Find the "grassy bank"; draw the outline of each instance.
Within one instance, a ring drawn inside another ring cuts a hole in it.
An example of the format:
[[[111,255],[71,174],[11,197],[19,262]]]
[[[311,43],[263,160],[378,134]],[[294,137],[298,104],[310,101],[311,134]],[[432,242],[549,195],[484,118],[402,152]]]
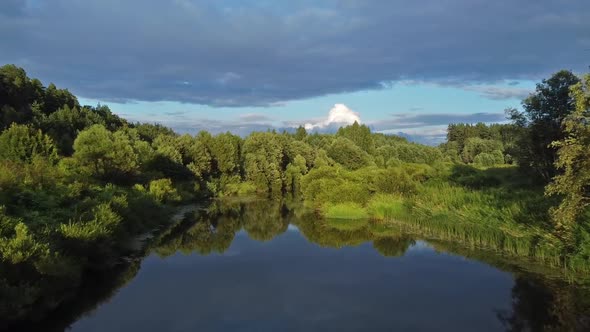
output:
[[[589,249],[588,223],[579,227],[575,252],[567,252],[557,235],[549,216],[550,208],[557,202],[544,196],[543,189],[527,183],[525,179],[520,178],[516,168],[509,167],[482,169],[455,166],[444,169],[432,176],[411,177],[410,173],[402,178],[404,182],[412,182],[413,191],[383,192],[372,192],[376,186],[367,181],[358,180],[355,184],[366,192],[361,201],[349,202],[323,203],[318,210],[324,218],[338,220],[329,222],[339,229],[357,229],[359,224],[356,220],[369,218],[381,225],[386,234],[388,226],[399,228],[406,232],[432,239],[455,242],[468,247],[490,250],[507,255],[528,258],[555,267],[561,267],[574,271],[589,271],[587,247]],[[352,175],[349,181],[356,181]],[[360,169],[355,175],[362,174]]]
[[[495,251],[508,255],[530,258],[555,267],[562,267],[575,271],[589,271],[590,267],[584,257],[563,254],[562,244],[552,231],[552,226],[546,217],[531,211],[529,207],[541,204],[542,195],[533,191],[512,191],[509,195],[504,191],[495,190],[485,191],[476,191],[447,184],[438,184],[430,186],[424,186],[417,195],[404,199],[397,197],[379,196],[368,204],[370,214],[374,219],[381,220],[387,225],[394,225],[407,232],[434,239],[459,243],[465,246]],[[582,242],[579,246],[588,246]]]

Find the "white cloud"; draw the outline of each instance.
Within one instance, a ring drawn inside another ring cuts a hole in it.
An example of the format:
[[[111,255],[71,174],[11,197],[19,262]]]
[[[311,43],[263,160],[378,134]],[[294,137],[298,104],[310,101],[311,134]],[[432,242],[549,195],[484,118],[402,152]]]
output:
[[[308,130],[319,128],[325,128],[334,125],[347,125],[352,124],[355,122],[361,123],[359,113],[355,112],[343,104],[335,104],[333,108],[329,112],[327,119],[321,120],[315,123],[305,123],[304,127]]]

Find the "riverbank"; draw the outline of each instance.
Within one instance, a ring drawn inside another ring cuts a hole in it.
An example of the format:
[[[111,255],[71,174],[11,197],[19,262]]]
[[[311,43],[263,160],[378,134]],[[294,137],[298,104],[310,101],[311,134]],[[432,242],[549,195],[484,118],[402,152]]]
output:
[[[407,232],[434,239],[456,242],[465,246],[495,251],[507,255],[532,259],[548,266],[564,269],[576,273],[590,271],[590,264],[587,254],[590,243],[587,239],[587,231],[590,226],[589,222],[583,223],[577,228],[578,240],[574,252],[567,252],[562,241],[556,235],[555,226],[551,221],[549,212],[556,204],[556,200],[544,196],[542,187],[534,186],[518,178],[517,168],[474,169],[455,166],[456,167],[440,172],[441,176],[430,176],[427,180],[420,182],[416,181],[413,191],[406,193],[375,193],[366,198],[363,203],[349,201],[321,204],[316,210],[324,218],[337,220],[341,228],[355,229],[355,219],[371,219],[393,227],[402,227]]]

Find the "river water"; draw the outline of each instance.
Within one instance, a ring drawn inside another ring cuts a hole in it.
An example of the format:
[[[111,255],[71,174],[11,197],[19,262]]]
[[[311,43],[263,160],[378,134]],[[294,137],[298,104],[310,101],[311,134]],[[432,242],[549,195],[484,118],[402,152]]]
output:
[[[542,269],[528,268],[509,257],[424,239],[411,235],[371,231],[369,226],[349,226],[342,222],[331,224],[271,202],[252,202],[216,206],[187,217],[183,225],[164,237],[139,264],[126,282],[68,324],[74,332],[107,331],[435,331],[581,331],[590,330],[590,293],[586,287],[569,283]]]

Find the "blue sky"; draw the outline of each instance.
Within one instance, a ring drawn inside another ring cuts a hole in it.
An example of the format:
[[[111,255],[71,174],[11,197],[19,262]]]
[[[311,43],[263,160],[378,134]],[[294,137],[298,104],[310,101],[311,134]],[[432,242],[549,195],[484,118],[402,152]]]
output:
[[[562,68],[584,73],[590,63],[590,6],[586,0],[539,1],[427,0],[416,2],[401,0],[294,0],[290,1],[150,0],[55,0],[51,1],[3,0],[0,4],[0,63],[14,63],[25,68],[30,76],[68,88],[85,104],[107,103],[114,112],[133,120],[164,123],[182,132],[193,132],[203,129],[218,132],[228,130],[241,134],[270,127],[282,128],[304,124],[320,130],[358,119],[379,131],[391,133],[403,132],[428,141],[439,141],[448,122],[501,122],[504,108],[519,107],[521,99],[533,90],[536,82]]]

